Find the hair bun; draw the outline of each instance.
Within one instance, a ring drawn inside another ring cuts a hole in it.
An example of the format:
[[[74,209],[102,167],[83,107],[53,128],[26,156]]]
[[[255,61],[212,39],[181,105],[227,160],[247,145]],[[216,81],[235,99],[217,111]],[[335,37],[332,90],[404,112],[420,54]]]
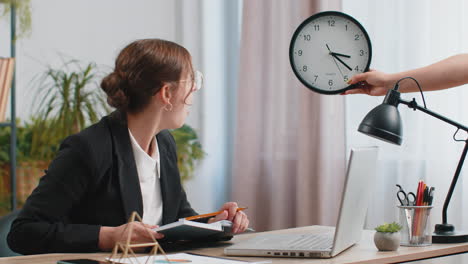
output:
[[[128,98],[125,93],[126,86],[128,85],[124,75],[121,71],[117,72],[114,71],[104,78],[101,83],[101,87],[107,95],[107,101],[109,105],[118,109],[126,109],[128,105]]]

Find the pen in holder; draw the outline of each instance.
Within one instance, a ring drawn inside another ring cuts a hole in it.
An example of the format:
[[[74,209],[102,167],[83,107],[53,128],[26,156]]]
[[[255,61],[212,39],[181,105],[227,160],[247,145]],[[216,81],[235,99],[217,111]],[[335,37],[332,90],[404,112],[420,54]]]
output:
[[[402,227],[401,234],[401,240],[400,245],[405,246],[427,246],[432,244],[432,233],[430,221],[430,213],[433,206],[397,206],[399,209],[399,222]]]

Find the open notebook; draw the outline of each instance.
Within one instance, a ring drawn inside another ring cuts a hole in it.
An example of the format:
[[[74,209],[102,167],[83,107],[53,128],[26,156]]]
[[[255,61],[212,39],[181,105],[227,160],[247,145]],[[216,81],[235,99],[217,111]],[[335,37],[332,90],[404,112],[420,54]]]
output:
[[[171,223],[152,230],[165,235],[165,240],[173,241],[186,240],[197,240],[204,239],[208,240],[213,239],[218,239],[227,240],[231,239],[233,235],[231,231],[232,222],[225,220],[220,221],[216,222],[210,224],[187,220],[182,218],[175,222]],[[246,231],[253,231],[251,228]]]

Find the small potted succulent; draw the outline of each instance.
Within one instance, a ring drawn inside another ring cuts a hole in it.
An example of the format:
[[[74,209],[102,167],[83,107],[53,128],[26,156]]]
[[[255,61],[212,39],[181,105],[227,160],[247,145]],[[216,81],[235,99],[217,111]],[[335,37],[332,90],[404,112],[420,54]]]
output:
[[[402,229],[402,226],[395,222],[391,223],[385,223],[375,228],[376,232],[374,236],[374,242],[379,251],[393,251],[397,250],[400,244],[401,236],[399,231]]]

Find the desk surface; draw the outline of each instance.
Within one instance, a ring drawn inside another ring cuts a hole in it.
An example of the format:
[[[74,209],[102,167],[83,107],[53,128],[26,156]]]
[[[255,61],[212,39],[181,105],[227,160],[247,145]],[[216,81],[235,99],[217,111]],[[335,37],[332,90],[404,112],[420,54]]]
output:
[[[398,251],[394,252],[378,252],[373,243],[373,239],[374,231],[366,230],[363,234],[361,241],[357,244],[333,258],[329,259],[277,258],[239,257],[232,257],[235,259],[250,261],[271,260],[273,264],[294,263],[299,263],[303,264],[312,263],[328,263],[332,264],[351,263],[371,263],[375,264],[382,263],[396,263],[429,258],[459,253],[468,252],[468,243],[456,244],[435,244],[431,246],[423,247],[399,247]],[[86,258],[99,260],[103,260],[111,254],[109,253],[92,253],[90,254],[50,254],[0,258],[0,264],[28,264],[32,263],[41,264],[54,264],[59,260],[65,259]],[[184,252],[191,252],[205,255],[226,257],[223,252],[224,247],[236,242],[255,236],[255,234],[245,234],[236,236],[232,241],[219,243],[213,246],[203,248],[184,250]],[[330,227],[316,226],[311,226],[297,228],[273,231],[267,233],[306,233],[322,232]],[[168,254],[175,252],[170,251]]]

